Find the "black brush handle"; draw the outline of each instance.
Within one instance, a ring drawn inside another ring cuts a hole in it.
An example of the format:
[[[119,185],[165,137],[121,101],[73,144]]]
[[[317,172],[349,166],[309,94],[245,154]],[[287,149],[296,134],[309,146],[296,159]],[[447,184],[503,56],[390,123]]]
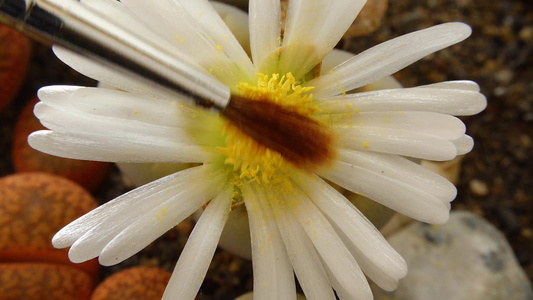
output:
[[[143,64],[135,57],[129,56],[117,50],[117,42],[109,38],[96,38],[101,35],[105,37],[105,33],[89,26],[81,30],[72,26],[61,17],[52,13],[40,6],[36,0],[0,0],[0,21],[16,28],[32,38],[44,43],[60,45],[65,48],[102,63],[139,80],[151,83],[176,93],[199,106],[219,111],[224,109],[225,105],[192,91],[167,75],[162,74],[161,70],[168,67],[156,61],[150,61],[150,57],[139,53],[145,59]],[[119,46],[126,47],[124,44]]]
[[[25,0],[0,0],[0,19],[3,23],[15,27],[27,35],[44,43],[55,42],[53,37],[58,36],[61,31],[63,22],[59,18],[44,10],[31,1],[27,4]]]

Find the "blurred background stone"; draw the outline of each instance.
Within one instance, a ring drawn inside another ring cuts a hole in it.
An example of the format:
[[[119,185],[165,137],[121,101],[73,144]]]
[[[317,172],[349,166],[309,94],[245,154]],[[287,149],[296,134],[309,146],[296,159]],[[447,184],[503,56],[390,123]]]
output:
[[[381,24],[382,19],[385,14],[388,7],[389,0],[367,0],[365,5],[356,19],[344,35],[344,39],[347,40],[356,37],[368,35],[377,30]]]
[[[57,249],[52,246],[51,241],[56,232],[72,221],[95,208],[97,204],[90,194],[78,185],[61,177],[44,173],[21,173],[0,178],[0,265],[6,264],[35,262],[69,266],[80,270],[88,274],[93,280],[97,279],[99,267],[98,261],[94,260],[79,264],[71,263],[67,255],[68,249]],[[0,285],[5,284],[1,280]]]
[[[160,268],[143,266],[130,268],[119,272],[108,278],[97,287],[90,300],[160,300],[172,273]]]
[[[0,264],[0,299],[5,300],[89,300],[93,287],[93,280],[84,272],[76,268],[70,266],[45,263],[12,263],[8,264]]]
[[[409,271],[406,277],[400,281],[398,289],[393,292],[385,292],[374,286],[373,290],[376,299],[413,300],[503,300],[528,300],[533,299],[533,291],[529,280],[517,262],[517,260],[503,234],[488,222],[480,217],[468,212],[456,211],[451,214],[450,221],[443,225],[430,225],[417,222],[388,237],[388,241],[405,259],[408,265]]]
[[[25,79],[29,63],[31,59],[31,51],[32,45],[30,40],[16,30],[9,27],[3,24],[0,24],[0,111],[9,105],[14,99],[18,93]]]

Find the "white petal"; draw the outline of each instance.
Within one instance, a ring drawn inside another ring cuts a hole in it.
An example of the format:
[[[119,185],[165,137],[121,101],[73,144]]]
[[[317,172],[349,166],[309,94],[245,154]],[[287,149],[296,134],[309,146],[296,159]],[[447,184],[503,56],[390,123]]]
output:
[[[390,129],[395,129],[413,132],[413,134],[422,134],[433,135],[441,138],[450,140],[458,138],[464,134],[466,130],[464,123],[459,119],[450,115],[430,112],[412,112],[391,111],[387,112],[367,112],[351,113],[334,116],[329,116],[324,120],[328,121],[334,129],[338,127],[351,128],[371,128],[386,131]]]
[[[372,295],[368,283],[359,266],[331,225],[325,217],[311,201],[310,199],[299,190],[290,194],[291,198],[286,200],[291,204],[287,206],[292,212],[305,231],[317,250],[325,264],[331,271],[335,279],[350,297],[349,299],[372,299]]]
[[[337,230],[344,233],[346,239],[345,244],[353,248],[350,252],[355,256],[356,260],[361,267],[365,274],[378,284],[382,283],[388,287],[390,282],[397,284],[399,279],[404,277],[407,272],[407,265],[403,259],[387,242],[378,230],[349,201],[336,190],[328,184],[316,176],[308,178],[293,178],[297,183],[317,206],[322,210]]]
[[[129,212],[140,212],[144,211],[148,208],[160,203],[167,199],[164,197],[151,197],[157,195],[163,192],[167,189],[175,186],[179,189],[188,184],[188,177],[194,182],[206,175],[206,167],[194,167],[189,169],[167,176],[140,187],[118,197],[102,205],[67,225],[54,235],[51,243],[57,248],[64,248],[70,246],[89,230],[107,220],[112,223],[122,215]]]
[[[158,140],[145,141],[137,140],[128,140],[121,138],[90,135],[76,136],[78,135],[63,134],[46,130],[42,130],[32,133],[28,138],[28,142],[31,147],[42,152],[57,156],[68,158],[86,160],[113,162],[192,162],[198,163],[204,162],[211,156],[209,148],[192,144],[185,144],[172,141]]]
[[[278,201],[272,206],[279,228],[284,243],[287,249],[287,252],[299,282],[308,300],[319,300],[336,299],[320,259],[312,243],[299,223],[294,217],[289,208],[284,205],[287,201]]]
[[[201,143],[212,143],[208,137],[213,135],[202,128],[181,129],[173,126],[180,125],[187,127],[198,127],[204,124],[207,129],[217,123],[216,118],[212,118],[209,114],[179,107],[168,101],[143,99],[122,92],[95,88],[57,87],[51,87],[40,90],[39,94],[44,101],[37,104],[34,111],[42,123],[55,133],[35,133],[30,139],[30,143],[44,152],[73,158],[139,162],[146,161],[177,161],[196,160],[205,154],[193,154],[191,150],[197,151]],[[90,150],[92,147],[102,150],[101,154]],[[69,149],[62,149],[61,144],[70,144]],[[78,148],[77,152],[66,152]],[[162,119],[157,118],[160,112]],[[182,154],[175,150],[183,150]],[[120,142],[115,147],[114,142]],[[158,155],[152,159],[148,157]]]
[[[193,133],[198,131],[199,134],[207,134],[199,130],[191,131],[175,127],[156,125],[134,120],[121,119],[112,117],[85,114],[82,112],[73,110],[69,111],[65,111],[54,108],[43,103],[37,103],[34,109],[34,114],[45,127],[55,132],[81,136],[85,135],[96,136],[100,136],[104,139],[109,137],[144,143],[177,143],[193,145],[198,142]]]
[[[130,76],[117,70],[71,51],[56,45],[55,44],[52,48],[56,56],[62,61],[78,72],[86,76],[111,86],[137,94],[142,95],[148,95],[161,98],[172,99],[172,95],[164,92],[153,85]]]
[[[333,1],[319,0],[311,0],[307,1],[301,0],[293,0],[288,3],[283,45],[285,46],[295,42],[305,44],[311,44],[323,25],[325,19],[332,6]]]
[[[357,299],[359,298],[355,298],[350,294],[349,287],[347,287],[343,286],[338,277],[330,267],[326,264],[325,264],[323,258],[322,260],[326,273],[335,291],[337,296],[340,300],[348,300]],[[374,298],[369,298],[372,299]]]
[[[429,160],[441,161],[450,160],[456,157],[457,151],[453,143],[444,138],[417,132],[393,128],[366,127],[362,128],[335,127],[334,129],[338,136],[339,147],[349,149],[370,151],[394,154]]]
[[[218,132],[219,128],[214,125],[219,124],[214,120],[216,115],[207,113],[203,110],[176,102],[171,100],[166,100],[144,97],[120,91],[101,88],[97,88],[70,86],[49,86],[39,89],[38,96],[42,102],[52,107],[66,111],[70,113],[81,113],[127,120],[137,121],[150,124],[186,128],[197,128],[210,129],[214,126]],[[205,118],[209,115],[213,120],[199,122],[198,119]]]
[[[369,260],[365,253],[362,253],[358,247],[361,243],[361,241],[356,242],[352,239],[335,224],[333,226],[343,242],[359,264],[366,276],[382,289],[389,291],[393,291],[398,287],[399,281],[402,278],[407,274],[407,265],[400,255],[393,265],[385,265]],[[395,273],[392,269],[396,268]],[[333,220],[330,216],[328,219]]]
[[[321,65],[321,74],[325,74],[338,65],[355,56],[355,54],[351,52],[346,51],[337,49],[332,49],[323,59]],[[389,89],[394,89],[403,88],[402,84],[392,76],[387,76],[361,87],[361,91],[371,91]]]
[[[448,81],[422,86],[419,87],[429,88],[444,89],[454,89],[470,91],[476,92],[480,92],[480,88],[478,84],[475,82],[467,80],[460,80],[456,81]]]
[[[205,180],[206,173],[196,172],[184,178],[184,175],[179,176],[180,181],[173,179],[174,185],[164,184],[167,188],[163,190],[161,188],[148,195],[141,193],[141,195],[145,195],[142,203],[137,202],[140,197],[129,199],[120,197],[122,202],[129,201],[135,209],[127,209],[119,206],[118,210],[107,208],[107,217],[103,219],[97,224],[87,229],[87,231],[73,243],[69,252],[69,259],[74,262],[79,263],[97,257],[108,243],[133,222],[141,218],[144,211],[149,211],[154,207],[160,205],[166,201],[179,197],[185,190],[189,189],[191,182],[197,182],[200,180]]]
[[[417,187],[411,185],[394,178],[388,177],[381,173],[366,169],[362,167],[339,161],[337,161],[332,168],[319,172],[319,175],[353,192],[369,198],[381,204],[399,212],[413,218],[424,222],[437,224],[444,223],[448,220],[450,205],[447,203]]]
[[[455,140],[452,140],[452,143],[456,146],[457,150],[457,155],[463,155],[470,152],[473,149],[474,145],[474,141],[470,136],[466,135],[462,135],[461,137]]]
[[[76,263],[83,262],[98,256],[109,242],[114,239],[117,235],[126,228],[133,222],[141,217],[143,211],[148,211],[164,202],[177,197],[183,190],[189,187],[183,183],[190,183],[190,179],[184,182],[177,182],[174,186],[170,186],[165,189],[149,195],[145,197],[143,203],[136,203],[136,210],[128,209],[121,209],[120,216],[117,211],[108,211],[109,215],[98,224],[90,228],[79,238],[72,245],[68,254],[71,261]]]
[[[206,274],[210,263],[215,252],[220,235],[228,217],[232,200],[231,199],[231,190],[228,189],[214,198],[208,205],[195,226],[179,259],[165,291],[162,299],[194,299],[196,296]]]
[[[315,96],[322,97],[341,94],[343,91],[347,91],[364,85],[396,72],[429,54],[459,42],[470,36],[471,29],[468,25],[461,23],[446,23],[405,35],[383,43],[363,52],[332,70],[327,74],[307,83],[307,85],[315,87]]]
[[[175,57],[183,57],[202,67],[225,84],[231,87],[235,86],[239,81],[246,81],[255,78],[253,66],[247,55],[214,9],[208,2],[203,0],[191,1],[159,0],[150,3],[140,0],[123,0],[122,2],[138,19],[155,33],[172,45],[172,49],[176,52]]]
[[[414,88],[398,89],[391,89],[351,94],[343,96],[319,99],[317,104],[324,113],[338,113],[372,111],[421,111],[436,112],[460,116],[477,114],[486,107],[486,98],[480,93],[465,89],[448,89],[446,84],[433,86],[423,86]],[[452,83],[451,86],[459,88],[460,87]]]
[[[365,151],[361,151],[339,150],[339,160],[361,167],[376,173],[380,173],[384,176],[394,179],[414,187],[437,197],[444,202],[451,202],[456,196],[457,192],[455,186],[445,178],[427,169],[420,165],[400,156],[387,154],[377,153]]]
[[[258,72],[263,72],[263,64],[267,61],[272,61],[277,60],[278,55],[275,50],[280,46],[281,38],[281,12],[280,1],[276,0],[253,0],[249,2],[250,25],[249,23],[251,49],[253,61]]]
[[[254,299],[259,300],[284,299],[296,299],[296,294],[293,271],[279,232],[274,215],[272,213],[271,208],[265,206],[260,202],[269,201],[268,195],[257,186],[253,188],[249,186],[243,186],[242,191],[249,219],[252,244],[252,254],[254,285]]]
[[[232,64],[237,66],[238,69],[255,82],[255,72],[252,62],[235,37],[224,21],[213,7],[210,1],[206,0],[199,0],[195,1],[185,0],[170,0],[180,2],[183,6],[193,18],[195,20],[200,23],[202,27],[207,33],[217,44],[221,46],[223,51],[229,58]],[[245,79],[240,76],[239,81],[245,81]],[[227,77],[227,71],[225,76],[223,72],[223,77]],[[239,9],[233,9],[237,11]]]
[[[321,74],[325,74],[335,67],[355,56],[355,54],[354,53],[338,49],[333,49],[323,58],[321,66]]]
[[[338,0],[332,1],[332,5],[325,20],[324,21],[314,41],[315,45],[320,45],[319,51],[321,51],[320,57],[324,57],[338,42],[352,24],[359,13],[366,3],[366,0]]]
[[[238,8],[234,6],[219,2],[213,1],[209,3],[211,3],[225,23],[231,31],[242,47],[250,56],[251,51],[250,48],[250,40],[249,25],[248,14]]]
[[[362,0],[341,0],[337,1],[321,0],[304,1],[298,0],[291,0],[288,5],[286,26],[279,64],[282,73],[292,72],[295,77],[299,79],[319,63],[326,54],[335,46],[354,20],[366,1]]]
[[[177,192],[176,194],[148,210],[144,211],[134,220],[130,220],[129,224],[105,246],[100,254],[99,259],[100,264],[107,266],[119,263],[135,254],[164,233],[190,215],[195,211],[214,197],[220,190],[220,177],[210,173],[210,177],[206,176],[196,181],[188,180],[188,186]]]

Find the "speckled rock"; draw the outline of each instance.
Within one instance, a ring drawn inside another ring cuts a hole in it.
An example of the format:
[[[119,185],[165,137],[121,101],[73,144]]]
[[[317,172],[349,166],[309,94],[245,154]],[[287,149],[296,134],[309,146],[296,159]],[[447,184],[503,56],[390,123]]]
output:
[[[353,23],[347,31],[344,36],[345,39],[349,39],[349,38],[368,35],[375,31],[381,24],[382,19],[388,7],[388,0],[368,0],[363,8]]]
[[[533,293],[531,285],[524,272],[520,267],[508,243],[500,232],[489,223],[480,217],[468,212],[457,211],[452,214],[448,224],[436,226],[416,222],[388,238],[391,245],[405,258],[409,268],[408,276],[401,281],[398,289],[393,292],[384,292],[378,288],[374,288],[375,299],[414,300],[452,300],[533,300]]]
[[[143,266],[131,268],[119,272],[108,278],[97,287],[90,300],[120,300],[124,299],[133,300],[156,300],[161,299],[167,284],[171,276],[171,273],[161,268]]]
[[[73,182],[58,176],[42,173],[21,173],[0,178],[0,264],[39,262],[44,262],[61,265],[66,264],[83,271],[96,279],[99,268],[98,262],[94,260],[79,264],[71,263],[67,255],[68,249],[55,249],[51,243],[52,236],[63,227],[72,221],[95,208],[97,204],[90,194],[78,185]]]
[[[88,300],[91,294],[93,286],[93,280],[84,272],[71,266],[45,263],[12,263],[10,264],[0,264],[0,299],[5,300]]]
[[[10,104],[19,91],[24,81],[30,60],[31,56],[31,47],[32,45],[29,39],[16,30],[11,28],[4,24],[0,24],[0,110],[2,110]]]

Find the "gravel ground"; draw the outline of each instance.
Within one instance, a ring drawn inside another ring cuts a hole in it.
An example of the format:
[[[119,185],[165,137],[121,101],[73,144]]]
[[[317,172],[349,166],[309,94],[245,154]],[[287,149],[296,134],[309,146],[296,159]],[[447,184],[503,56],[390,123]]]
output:
[[[519,262],[525,269],[530,279],[533,279],[533,164],[529,159],[533,151],[533,83],[533,2],[525,0],[505,1],[498,2],[465,0],[449,1],[391,1],[387,17],[376,36],[379,40],[417,29],[448,21],[460,21],[470,24],[473,30],[472,36],[462,43],[439,52],[400,72],[397,76],[406,87],[446,80],[467,79],[475,81],[481,86],[481,90],[488,100],[488,108],[477,116],[463,118],[467,126],[467,133],[473,137],[476,143],[474,150],[466,156],[463,161],[458,188],[458,196],[451,208],[469,210],[484,217],[504,232],[515,252]]]
[[[390,0],[389,8],[379,29],[371,36],[344,41],[339,47],[357,53],[371,46],[396,36],[443,22],[460,21],[470,24],[473,29],[472,37],[461,43],[432,55],[398,73],[397,78],[407,87],[447,80],[468,79],[478,82],[489,103],[488,108],[479,115],[465,118],[469,134],[475,139],[476,145],[473,151],[464,158],[458,186],[458,197],[453,203],[453,209],[469,210],[486,218],[504,232],[511,244],[520,263],[525,269],[529,277],[533,280],[533,171],[530,159],[533,145],[533,69],[527,67],[532,65],[533,33],[533,2],[528,0],[500,1],[446,0],[408,1]],[[1,137],[0,142],[0,176],[14,173],[11,161],[11,138],[16,116],[26,101],[30,100],[40,86],[60,83],[95,85],[92,81],[85,78],[58,62],[47,47],[36,45],[28,78],[19,96],[9,109],[0,112]],[[202,287],[200,299],[230,299],[252,289],[252,264],[222,250],[218,250]],[[177,259],[190,231],[190,222],[171,231],[139,254],[117,266],[104,269],[102,277],[106,277],[117,270],[134,265],[155,265],[171,270]],[[103,202],[127,190],[118,176],[118,171],[114,169],[106,183],[95,196]]]

